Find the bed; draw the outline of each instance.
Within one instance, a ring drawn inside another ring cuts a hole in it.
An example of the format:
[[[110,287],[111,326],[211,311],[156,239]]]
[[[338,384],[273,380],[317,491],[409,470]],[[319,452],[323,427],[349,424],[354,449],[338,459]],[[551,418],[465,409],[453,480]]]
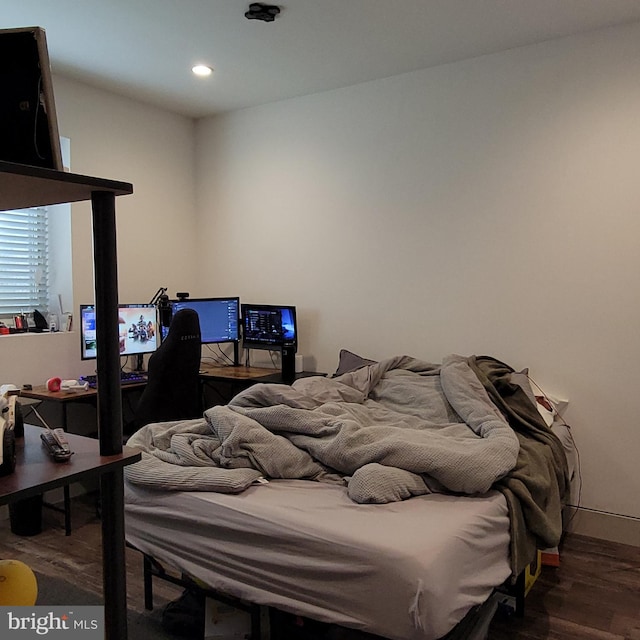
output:
[[[288,385],[260,384],[243,391],[226,406],[208,408],[202,419],[148,425],[133,435],[128,444],[142,449],[143,461],[125,470],[126,541],[153,560],[167,565],[220,593],[239,600],[395,640],[435,640],[451,633],[501,585],[515,582],[540,548],[557,546],[562,530],[562,506],[568,487],[568,466],[562,442],[544,422],[524,384],[509,366],[491,357],[468,358],[452,355],[435,365],[402,355],[380,362],[341,362],[336,376],[305,378]]]

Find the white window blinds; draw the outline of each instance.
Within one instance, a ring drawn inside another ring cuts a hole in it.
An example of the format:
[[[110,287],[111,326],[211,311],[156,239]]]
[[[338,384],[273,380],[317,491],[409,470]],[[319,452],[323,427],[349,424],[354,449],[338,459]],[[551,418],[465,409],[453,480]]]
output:
[[[48,290],[49,268],[48,241],[48,217],[46,208],[33,208],[21,210],[0,212],[0,317],[11,316],[18,313],[29,313],[36,309],[46,314],[48,310]]]

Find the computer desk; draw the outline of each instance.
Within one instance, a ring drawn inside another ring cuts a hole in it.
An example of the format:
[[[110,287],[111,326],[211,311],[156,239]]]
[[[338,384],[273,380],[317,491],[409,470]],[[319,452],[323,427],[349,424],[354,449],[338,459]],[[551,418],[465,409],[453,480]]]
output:
[[[203,408],[226,403],[239,392],[257,383],[283,383],[282,374],[278,369],[261,367],[201,364],[200,379],[202,391]],[[68,408],[71,403],[86,403],[95,407],[97,402],[98,390],[94,388],[74,390],[49,391],[45,385],[40,385],[28,390],[22,389],[19,397],[42,402],[48,402],[53,403],[61,408],[61,424],[51,424],[52,427],[61,426],[65,431],[69,431],[68,416]],[[142,391],[146,382],[136,382],[121,385],[121,393],[126,394],[137,391]],[[295,374],[295,379],[312,376],[326,374],[315,372],[302,372]]]
[[[244,366],[222,365],[215,365],[201,364],[200,375],[202,379],[229,381],[227,380],[250,381],[257,380],[261,382],[266,378],[277,377],[281,382],[281,374],[280,370],[271,368]]]
[[[282,373],[279,369],[259,367],[223,365],[209,365],[201,364],[200,377],[202,388],[203,407],[207,408],[215,405],[226,404],[238,393],[257,383],[272,383],[281,384],[285,383],[282,377]],[[323,373],[305,371],[305,372],[296,373],[294,379],[298,379],[312,376],[327,375]]]
[[[48,402],[53,403],[61,408],[61,424],[50,424],[51,427],[61,426],[66,431],[68,431],[68,408],[70,404],[77,403],[83,403],[88,404],[95,408],[97,405],[98,390],[94,388],[88,388],[87,390],[77,389],[62,390],[55,392],[51,391],[44,385],[40,385],[28,390],[23,388],[20,392],[19,399],[25,398],[41,402]],[[145,387],[146,382],[136,382],[120,386],[123,394],[135,391],[140,391]],[[25,409],[29,407],[29,403],[25,403]]]

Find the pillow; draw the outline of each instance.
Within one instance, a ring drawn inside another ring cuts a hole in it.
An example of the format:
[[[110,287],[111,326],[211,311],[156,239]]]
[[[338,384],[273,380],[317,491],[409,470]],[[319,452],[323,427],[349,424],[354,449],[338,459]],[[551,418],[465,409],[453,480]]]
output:
[[[364,358],[345,349],[341,349],[339,356],[339,362],[337,370],[332,376],[335,377],[351,372],[368,365],[376,364],[376,361]]]

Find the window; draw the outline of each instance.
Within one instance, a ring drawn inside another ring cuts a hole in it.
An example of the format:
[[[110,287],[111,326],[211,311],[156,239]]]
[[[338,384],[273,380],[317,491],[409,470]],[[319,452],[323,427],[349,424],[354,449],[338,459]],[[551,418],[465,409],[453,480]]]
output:
[[[46,316],[49,312],[62,313],[69,309],[62,309],[63,303],[73,309],[72,290],[71,249],[71,208],[69,204],[0,212],[0,320],[11,325],[11,318],[17,314],[24,313],[30,316],[35,308]],[[62,137],[61,144],[64,166],[69,167],[70,139]]]
[[[48,242],[49,230],[47,208],[32,208],[21,210],[0,212],[0,316],[4,317],[31,312],[35,309],[47,314],[49,305],[49,257]]]

